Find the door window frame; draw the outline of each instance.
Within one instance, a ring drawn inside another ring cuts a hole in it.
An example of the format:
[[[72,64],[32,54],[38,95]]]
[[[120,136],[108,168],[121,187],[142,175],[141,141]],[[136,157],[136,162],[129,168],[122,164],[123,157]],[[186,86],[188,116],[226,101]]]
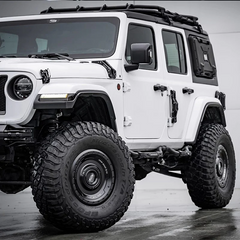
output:
[[[125,59],[130,65],[131,63],[132,62],[128,59],[127,58],[127,50],[129,30],[130,25],[138,26],[143,27],[145,27],[151,30],[152,34],[153,45],[152,46],[153,62],[150,64],[141,64],[139,65],[139,69],[143,70],[147,70],[156,71],[158,68],[157,56],[157,52],[154,28],[152,26],[138,23],[132,22],[131,21],[128,25],[126,41],[125,48]],[[153,63],[153,68],[152,66]]]
[[[183,36],[181,32],[171,30],[167,29],[162,29],[162,39],[164,51],[166,64],[166,68],[168,72],[169,73],[183,75],[187,75],[188,73],[187,62],[186,53],[186,49]],[[174,33],[176,37],[177,45],[178,56],[179,66],[179,72],[174,71],[169,68],[168,63],[168,58],[165,45],[163,36],[164,32]],[[184,66],[182,67],[181,65],[182,63],[180,55],[180,51],[181,49],[182,51],[183,57],[183,62]],[[181,39],[180,43],[181,41],[182,48],[180,49],[179,39],[180,41]],[[182,68],[185,70],[184,72],[182,69]]]

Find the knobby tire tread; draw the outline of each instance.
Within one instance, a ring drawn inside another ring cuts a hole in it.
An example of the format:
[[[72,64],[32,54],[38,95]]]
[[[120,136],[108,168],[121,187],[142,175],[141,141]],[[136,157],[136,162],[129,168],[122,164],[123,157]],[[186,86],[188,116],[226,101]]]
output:
[[[133,195],[134,185],[135,181],[134,176],[134,166],[127,147],[118,134],[108,127],[98,123],[90,122],[80,122],[76,123],[72,123],[49,136],[43,141],[36,155],[34,165],[32,187],[32,193],[37,206],[41,214],[59,228],[61,228],[66,231],[87,232],[96,232],[108,228],[117,222],[127,210]],[[67,154],[67,149],[74,144],[74,139],[80,139],[86,136],[93,136],[93,135],[106,137],[117,144],[124,154],[130,174],[128,179],[129,183],[129,187],[124,200],[116,211],[107,217],[100,219],[91,219],[89,218],[81,219],[72,210],[63,199],[64,198],[61,187],[60,166],[59,162]]]
[[[206,124],[201,127],[195,146],[193,148],[193,154],[191,159],[189,163],[189,167],[187,173],[187,183],[190,196],[195,205],[201,208],[220,208],[226,206],[229,202],[232,196],[234,188],[235,180],[235,162],[234,151],[233,154],[233,172],[230,178],[230,186],[226,194],[222,194],[216,181],[214,162],[216,148],[216,144],[220,136],[225,135],[229,139],[229,143],[233,150],[233,145],[230,137],[228,132],[222,125],[218,124]]]

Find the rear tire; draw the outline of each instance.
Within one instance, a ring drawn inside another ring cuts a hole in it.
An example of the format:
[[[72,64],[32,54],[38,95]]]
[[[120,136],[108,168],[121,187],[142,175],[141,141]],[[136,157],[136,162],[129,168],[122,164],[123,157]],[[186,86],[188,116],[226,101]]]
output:
[[[133,193],[135,180],[133,164],[127,147],[118,135],[108,127],[97,123],[88,122],[86,123],[79,122],[68,125],[47,139],[42,145],[35,158],[32,192],[37,206],[44,217],[57,227],[63,230],[74,232],[96,232],[108,228],[117,222],[123,215],[129,206]]]
[[[220,208],[226,206],[229,202],[232,196],[235,184],[236,169],[234,148],[230,137],[226,129],[222,125],[216,124],[207,124],[202,127],[193,150],[192,158],[189,162],[189,166],[186,175],[187,186],[191,197],[196,206],[203,208]]]

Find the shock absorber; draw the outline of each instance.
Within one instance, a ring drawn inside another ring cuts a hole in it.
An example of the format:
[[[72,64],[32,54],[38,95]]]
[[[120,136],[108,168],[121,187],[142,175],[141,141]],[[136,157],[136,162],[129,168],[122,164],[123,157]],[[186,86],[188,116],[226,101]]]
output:
[[[48,127],[48,132],[51,133],[55,131],[55,130],[59,128],[59,119],[62,115],[62,112],[60,112],[56,114],[56,118],[54,119],[48,120],[50,121]]]

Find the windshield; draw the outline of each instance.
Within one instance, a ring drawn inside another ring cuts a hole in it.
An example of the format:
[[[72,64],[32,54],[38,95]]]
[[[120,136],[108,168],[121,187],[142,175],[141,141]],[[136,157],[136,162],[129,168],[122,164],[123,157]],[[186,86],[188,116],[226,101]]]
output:
[[[102,18],[98,17],[99,18],[86,18],[62,19],[62,18],[25,21],[3,22],[0,23],[0,57],[27,57],[32,54],[63,53],[75,58],[102,58],[111,56],[115,51],[119,26],[119,19],[115,17],[106,17]]]

